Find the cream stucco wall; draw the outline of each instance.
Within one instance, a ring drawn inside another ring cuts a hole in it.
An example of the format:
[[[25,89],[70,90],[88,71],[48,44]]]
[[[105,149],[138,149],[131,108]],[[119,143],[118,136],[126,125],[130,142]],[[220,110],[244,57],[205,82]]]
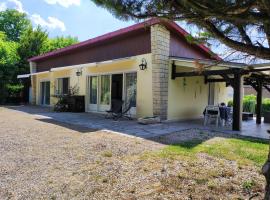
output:
[[[203,77],[198,76],[198,77],[177,78],[173,80],[169,77],[168,92],[168,120],[178,120],[193,119],[201,117],[203,113],[204,109],[208,104],[209,84],[205,84]],[[226,100],[227,96],[226,89],[227,91],[225,84],[221,83],[216,83],[215,92],[215,104],[220,103]],[[177,67],[177,72],[190,70],[190,68],[184,67]],[[168,72],[171,74],[171,67]]]
[[[39,74],[35,75],[36,77],[36,96],[37,100],[36,103],[40,105],[40,81],[50,81],[50,92],[51,96],[50,101],[51,105],[54,105],[57,101],[57,99],[53,97],[55,90],[56,83],[56,79],[59,78],[70,77],[70,86],[72,87],[77,86],[79,90],[79,95],[85,95],[86,105],[87,109],[88,95],[88,90],[87,81],[88,77],[92,75],[111,74],[117,74],[131,72],[137,72],[137,108],[136,112],[138,117],[153,116],[153,109],[152,98],[153,100],[152,91],[152,73],[151,54],[146,54],[144,55],[140,55],[130,59],[117,60],[112,62],[97,63],[96,65],[93,64],[85,65],[81,68],[82,70],[82,76],[76,76],[76,72],[79,68],[65,69],[58,71],[53,71],[46,73]],[[141,62],[142,58],[145,58],[147,62],[147,69],[143,71],[138,69]]]

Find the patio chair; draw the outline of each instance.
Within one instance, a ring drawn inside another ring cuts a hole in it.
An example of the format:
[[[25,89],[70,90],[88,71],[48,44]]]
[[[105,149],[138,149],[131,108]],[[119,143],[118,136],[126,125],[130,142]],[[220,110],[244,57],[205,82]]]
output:
[[[131,110],[133,103],[133,101],[131,100],[128,102],[126,102],[124,103],[122,108],[121,111],[116,113],[114,111],[112,114],[114,120],[117,120],[121,118],[126,118],[130,120],[132,119],[130,110]]]
[[[206,126],[209,122],[211,123],[214,119],[215,121],[215,123],[218,128],[220,116],[220,111],[218,106],[216,106],[208,105],[210,106],[206,106],[204,114],[204,126]]]
[[[111,104],[111,109],[106,111],[107,113],[105,117],[105,118],[109,119],[110,118],[114,118],[114,115],[118,113],[121,113],[122,111],[123,101],[121,100],[116,99],[112,99]]]

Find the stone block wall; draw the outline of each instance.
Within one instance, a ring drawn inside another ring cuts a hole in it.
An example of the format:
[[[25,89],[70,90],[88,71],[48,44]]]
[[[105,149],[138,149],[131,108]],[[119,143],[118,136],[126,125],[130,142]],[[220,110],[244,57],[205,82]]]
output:
[[[152,64],[152,73],[153,95],[153,116],[159,116],[163,120],[167,120],[168,96],[168,89],[169,67],[169,62],[170,40],[170,32],[163,26],[158,24],[151,27],[151,42]]]

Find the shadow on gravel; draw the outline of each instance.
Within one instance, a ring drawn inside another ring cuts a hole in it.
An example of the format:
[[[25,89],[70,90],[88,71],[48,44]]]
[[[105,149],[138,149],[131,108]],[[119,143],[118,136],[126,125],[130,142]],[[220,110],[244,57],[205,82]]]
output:
[[[36,119],[36,120],[47,123],[52,124],[63,127],[69,129],[82,133],[86,133],[99,131],[96,129],[92,129],[87,127],[71,124],[63,122],[57,121],[53,119]]]

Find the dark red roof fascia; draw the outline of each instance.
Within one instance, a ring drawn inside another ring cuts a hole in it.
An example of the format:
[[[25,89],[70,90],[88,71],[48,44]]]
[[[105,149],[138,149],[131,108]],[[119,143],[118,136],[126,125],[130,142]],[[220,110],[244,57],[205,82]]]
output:
[[[86,47],[95,44],[99,42],[103,42],[110,39],[127,34],[128,33],[148,27],[155,24],[159,24],[160,23],[164,25],[168,28],[175,31],[184,37],[190,34],[187,32],[174,22],[171,22],[155,18],[153,18],[153,19],[130,26],[126,28],[120,29],[116,31],[108,33],[98,37],[91,39],[63,48],[49,52],[39,56],[33,57],[27,60],[30,62],[41,60],[51,57],[63,54],[79,48]],[[209,56],[219,60],[221,60],[221,58],[214,54],[210,49],[205,46],[201,44],[196,44],[196,46],[200,48],[203,52],[207,53]]]

